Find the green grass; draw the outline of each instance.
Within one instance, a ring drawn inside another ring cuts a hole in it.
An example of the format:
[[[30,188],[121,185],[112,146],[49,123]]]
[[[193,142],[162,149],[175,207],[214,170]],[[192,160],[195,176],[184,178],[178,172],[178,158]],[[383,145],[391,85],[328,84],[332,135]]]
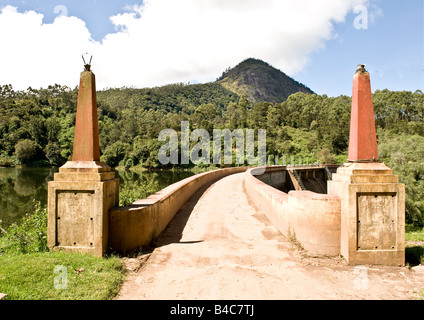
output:
[[[14,255],[0,255],[0,293],[7,294],[6,300],[105,300],[113,298],[118,292],[125,276],[121,260],[117,257],[99,258],[84,254],[56,252],[48,252],[44,253],[37,253]]]
[[[424,229],[422,229],[412,225],[407,225],[405,235],[406,246],[405,251],[405,257],[407,264],[411,266],[420,264],[424,264]],[[421,293],[424,294],[424,291]]]
[[[415,227],[411,225],[407,225],[406,227],[405,238],[406,241],[424,241],[424,228],[422,229]]]
[[[125,272],[120,259],[115,256],[100,258],[85,254],[57,252],[48,252],[46,230],[47,232],[47,209],[34,201],[34,213],[23,217],[21,221],[11,226],[0,234],[0,293],[8,294],[6,299],[13,300],[106,300],[116,296],[125,277]]]

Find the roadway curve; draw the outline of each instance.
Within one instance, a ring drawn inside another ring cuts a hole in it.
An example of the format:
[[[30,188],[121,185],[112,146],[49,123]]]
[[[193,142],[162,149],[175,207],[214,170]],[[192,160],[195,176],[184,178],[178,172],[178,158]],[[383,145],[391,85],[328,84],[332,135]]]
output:
[[[200,299],[204,300],[251,299],[265,300],[282,299],[410,299],[420,297],[419,290],[424,289],[424,267],[407,268],[370,266],[364,269],[347,266],[343,258],[308,257],[305,252],[298,248],[270,224],[269,220],[252,205],[243,188],[244,172],[228,176],[199,190],[181,209],[153,245],[152,252],[144,254],[136,258],[124,258],[130,272],[117,298],[126,300],[137,299],[162,299],[169,300]]]

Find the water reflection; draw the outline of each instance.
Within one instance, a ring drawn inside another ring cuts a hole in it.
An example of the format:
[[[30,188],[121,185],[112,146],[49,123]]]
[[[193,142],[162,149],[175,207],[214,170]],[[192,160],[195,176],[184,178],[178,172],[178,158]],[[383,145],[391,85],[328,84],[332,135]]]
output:
[[[33,212],[33,200],[39,201],[45,206],[47,202],[47,182],[53,180],[54,173],[58,172],[58,168],[0,168],[0,216],[1,224],[3,228],[7,227],[11,224],[20,220],[25,214]],[[161,189],[173,183],[195,174],[187,171],[168,171],[148,172],[116,171],[116,175],[120,180],[121,185],[130,182],[141,181],[145,181],[153,179],[157,181]]]
[[[57,168],[0,168],[0,219],[3,227],[8,226],[12,223],[17,221],[26,214],[33,212],[33,200],[40,201],[44,206],[47,201],[47,182],[53,179],[54,172],[57,172]]]

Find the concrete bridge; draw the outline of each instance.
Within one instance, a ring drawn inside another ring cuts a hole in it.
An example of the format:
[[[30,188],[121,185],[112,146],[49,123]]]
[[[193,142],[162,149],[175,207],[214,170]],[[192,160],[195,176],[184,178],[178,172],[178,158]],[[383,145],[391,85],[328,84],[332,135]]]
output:
[[[73,157],[55,175],[54,181],[49,182],[48,197],[48,245],[53,250],[66,250],[92,253],[101,257],[109,249],[126,252],[148,246],[161,236],[175,216],[198,191],[214,182],[220,186],[218,197],[200,199],[199,204],[204,212],[205,225],[209,219],[223,219],[215,232],[211,225],[211,232],[230,236],[252,218],[243,214],[253,208],[281,234],[293,239],[311,254],[334,256],[342,255],[349,264],[405,265],[404,225],[405,201],[404,185],[398,183],[398,179],[388,167],[378,161],[377,147],[369,73],[361,66],[354,77],[350,138],[348,163],[338,167],[323,166],[265,167],[257,168],[235,167],[216,170],[191,177],[172,185],[145,199],[140,200],[127,207],[118,207],[119,185],[112,169],[100,160],[95,79],[88,64],[81,75],[77,109]],[[206,242],[200,235],[184,241]],[[242,229],[248,239],[251,229],[246,224]],[[227,216],[232,222],[224,227]]]
[[[338,256],[330,257],[307,253],[299,250],[295,243],[283,235],[267,217],[267,212],[257,206],[246,189],[267,187],[254,177],[255,184],[247,188],[248,180],[248,172],[237,172],[211,181],[198,189],[183,205],[161,234],[152,241],[139,257],[126,259],[126,265],[130,272],[117,298],[124,300],[138,299],[193,300],[222,300],[325,299],[407,299],[415,296],[414,288],[421,288],[424,284],[423,271],[418,270],[406,272],[405,268],[381,267],[361,267],[347,266],[345,261]],[[283,173],[284,167],[268,167],[266,174],[259,178],[268,179],[277,177]],[[286,197],[293,197],[293,190]]]
[[[239,198],[247,197],[249,203],[264,213],[267,218],[271,220],[281,233],[289,237],[295,237],[309,252],[337,256],[340,252],[340,199],[336,196],[326,194],[326,182],[331,172],[327,166],[274,166],[256,168],[238,167],[222,169],[204,173],[185,179],[170,186],[147,198],[136,201],[130,206],[110,209],[109,218],[109,246],[115,250],[126,252],[149,245],[153,241],[160,235],[178,211],[196,192],[204,187],[227,176],[243,172],[237,180],[242,187],[239,193],[222,190],[222,198],[216,199],[210,209],[204,208],[212,214],[219,210],[224,210],[225,206],[224,202],[237,202]],[[305,185],[309,186],[320,193],[315,192],[305,189]],[[331,166],[332,171],[338,166]]]

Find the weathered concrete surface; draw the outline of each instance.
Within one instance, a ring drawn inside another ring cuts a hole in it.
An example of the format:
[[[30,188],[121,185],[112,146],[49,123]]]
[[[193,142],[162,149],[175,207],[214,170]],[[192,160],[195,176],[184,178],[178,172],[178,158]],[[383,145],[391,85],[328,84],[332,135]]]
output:
[[[328,182],[328,193],[340,196],[341,202],[341,253],[350,264],[362,264],[405,265],[405,186],[398,183],[398,176],[393,175],[392,170],[382,163],[352,163],[339,168],[336,174],[333,174],[333,180]]]
[[[149,197],[145,199],[137,200],[131,206],[113,208],[109,214],[109,247],[116,251],[125,252],[146,246],[162,232],[178,211],[192,195],[206,184],[231,174],[247,171],[247,167],[232,167],[203,173],[185,179],[173,184]]]
[[[117,299],[269,299],[411,299],[419,297],[419,290],[424,288],[424,270],[393,267],[368,267],[360,269],[346,265],[345,261],[339,258],[325,259],[306,256],[287,240],[269,221],[264,214],[255,208],[243,189],[244,173],[228,176],[198,191],[182,208],[157,240],[152,252],[133,259],[127,259],[127,266],[132,269]]]
[[[54,181],[48,182],[48,228],[47,232],[49,248],[53,250],[64,250],[91,253],[97,256],[103,256],[108,247],[108,215],[109,209],[119,204],[119,179],[115,178],[115,173],[111,171],[107,172],[103,166],[99,169],[94,169],[97,165],[93,162],[85,168],[81,168],[81,163],[75,162],[76,167],[72,168],[72,161],[68,161],[65,168],[61,167],[54,177]],[[94,172],[97,170],[102,172]]]
[[[261,176],[254,175],[256,169],[249,169],[246,173],[244,183],[247,193],[254,203],[267,217],[280,232],[286,236],[295,237],[298,242],[310,253],[330,255],[333,256],[340,254],[340,197],[333,195],[320,194],[308,191],[291,191],[287,194],[270,186],[259,180]],[[277,174],[278,170],[286,170],[282,167],[278,168],[273,167],[265,169]]]
[[[258,179],[268,185],[280,190],[287,190],[287,193],[291,188],[288,187],[292,187],[290,179],[286,170],[281,169],[285,167],[279,166],[274,166],[270,167],[266,167],[266,169],[262,174],[254,176]]]

